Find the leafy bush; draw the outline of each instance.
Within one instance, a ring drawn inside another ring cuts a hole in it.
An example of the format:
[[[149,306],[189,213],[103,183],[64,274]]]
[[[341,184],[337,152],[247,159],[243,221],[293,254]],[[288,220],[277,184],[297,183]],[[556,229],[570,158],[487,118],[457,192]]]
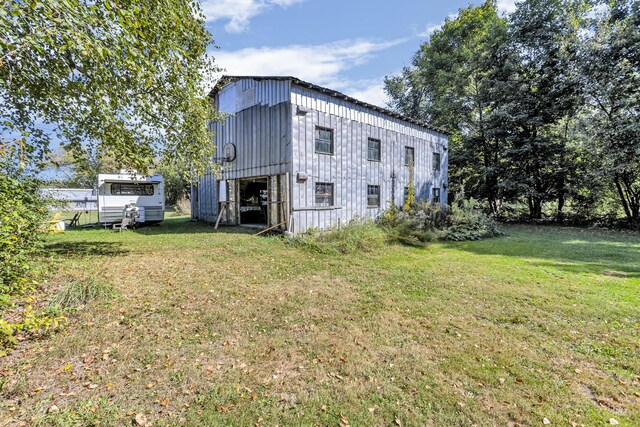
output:
[[[74,280],[67,284],[52,300],[48,306],[52,309],[64,309],[84,305],[92,301],[97,300],[111,299],[117,296],[117,292],[112,286],[102,282],[92,277],[91,278],[82,280]]]
[[[367,252],[382,247],[386,241],[386,237],[385,233],[374,221],[360,218],[355,218],[346,226],[321,232],[319,229],[311,229],[305,234],[292,239],[293,244],[305,247],[311,250],[322,253],[341,253],[343,254],[361,251]]]
[[[411,210],[401,210],[393,206],[383,212],[379,220],[379,224],[387,233],[390,241],[413,246],[423,246],[427,243],[438,239],[459,241],[466,240],[476,240],[489,237],[502,235],[497,223],[482,211],[475,200],[471,199],[462,201],[450,207],[443,207],[423,201],[414,206]]]
[[[376,222],[364,219],[354,219],[345,227],[322,231],[313,228],[305,234],[292,239],[292,243],[320,253],[350,253],[360,251],[369,251],[383,246],[385,242],[420,247],[437,240],[477,240],[483,238],[504,235],[499,229],[498,224],[483,212],[476,201],[472,199],[463,201],[449,208],[423,201],[414,205],[408,211],[393,205],[383,211]]]
[[[39,181],[25,173],[23,169],[11,167],[8,160],[4,159],[0,164],[0,304],[7,305],[12,295],[23,294],[35,285],[32,274],[35,268],[33,261],[34,255],[41,246],[42,239],[45,234],[42,224],[47,217],[46,202],[39,192]]]
[[[29,336],[39,336],[54,332],[63,327],[67,322],[67,318],[55,309],[51,309],[40,311],[35,311],[31,305],[27,305],[20,317],[20,321],[8,321],[0,318],[0,356],[6,355],[6,349],[15,345],[18,341],[18,335]]]
[[[445,214],[441,212],[439,208],[425,203],[421,203],[409,209],[399,209],[393,204],[381,214],[378,223],[386,232],[388,241],[411,246],[423,246],[432,241],[437,240],[441,237],[441,230],[436,226],[442,222]]]
[[[40,181],[27,171],[22,163],[23,159],[18,146],[5,143],[0,149],[0,355],[6,353],[4,349],[17,343],[17,334],[30,335],[42,334],[56,329],[67,320],[58,313],[49,310],[43,311],[35,311],[30,304],[25,305],[21,300],[31,300],[37,284],[37,270],[36,255],[41,246],[46,229],[43,225],[48,216],[47,202],[39,191]],[[12,312],[7,315],[9,307]]]
[[[503,235],[498,226],[497,222],[484,213],[480,208],[477,201],[472,198],[467,200],[463,200],[459,203],[451,206],[447,221],[449,225],[445,230],[444,237],[448,240],[458,241],[469,240],[478,240],[489,237],[493,237]]]

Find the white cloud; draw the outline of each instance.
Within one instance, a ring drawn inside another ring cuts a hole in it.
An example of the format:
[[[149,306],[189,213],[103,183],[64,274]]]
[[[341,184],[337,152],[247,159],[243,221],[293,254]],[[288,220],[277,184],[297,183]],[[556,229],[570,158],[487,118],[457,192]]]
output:
[[[302,2],[306,0],[271,0],[271,3],[284,7],[287,7],[294,4]]]
[[[444,19],[443,21],[438,24],[428,24],[426,30],[418,34],[419,37],[429,38],[432,34],[440,29],[444,25],[445,21]],[[452,13],[447,16],[447,19],[452,20],[456,19],[458,15],[458,13]]]
[[[384,89],[384,83],[383,79],[374,79],[370,80],[363,80],[346,83],[350,86],[341,89],[342,92],[356,99],[381,107],[386,107],[389,99]]]
[[[367,62],[378,52],[395,46],[405,41],[404,39],[389,41],[378,41],[363,39],[355,39],[317,45],[294,45],[278,47],[247,48],[234,51],[217,51],[211,52],[217,64],[225,69],[225,74],[234,75],[263,75],[292,76],[339,91],[356,98],[377,105],[384,106],[386,99],[383,89],[383,79],[348,80],[343,74],[347,70]]]
[[[497,6],[498,12],[502,13],[503,14],[509,14],[513,13],[516,9],[516,4],[518,0],[498,0],[497,2]]]
[[[221,20],[227,20],[225,27],[226,31],[232,33],[239,33],[244,31],[248,28],[250,20],[254,17],[270,7],[276,6],[283,7],[287,7],[306,0],[201,0],[203,12],[207,20],[211,22]]]

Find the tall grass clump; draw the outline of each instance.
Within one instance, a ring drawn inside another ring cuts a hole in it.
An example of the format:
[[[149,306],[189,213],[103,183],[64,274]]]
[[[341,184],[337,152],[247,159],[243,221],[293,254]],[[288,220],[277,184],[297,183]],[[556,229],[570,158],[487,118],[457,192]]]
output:
[[[387,237],[384,231],[372,220],[360,218],[356,218],[344,226],[324,231],[317,229],[311,229],[305,234],[292,239],[293,244],[304,247],[317,252],[324,253],[339,253],[344,254],[358,252],[368,252],[380,248],[385,244]]]
[[[467,199],[451,206],[448,216],[448,226],[445,230],[445,239],[454,241],[475,240],[505,235],[499,228],[498,223],[484,212],[477,201],[473,199]]]
[[[118,292],[110,285],[91,277],[92,278],[74,280],[65,285],[57,295],[50,302],[49,307],[60,309],[76,308],[87,304],[93,301],[108,300],[116,297]]]
[[[423,246],[432,241],[439,240],[450,240],[455,241],[474,240],[503,235],[496,222],[486,214],[475,200],[470,199],[461,201],[451,206],[442,206],[424,201],[413,205],[410,209],[400,209],[392,205],[383,212],[378,222],[388,235],[389,241],[412,246]]]

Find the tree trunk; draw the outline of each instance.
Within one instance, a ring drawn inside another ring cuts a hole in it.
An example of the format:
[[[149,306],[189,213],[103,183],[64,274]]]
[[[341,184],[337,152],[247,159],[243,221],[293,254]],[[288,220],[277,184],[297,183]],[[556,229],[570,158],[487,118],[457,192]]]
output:
[[[542,214],[542,202],[540,198],[538,197],[529,196],[529,205],[530,217],[533,219],[541,219],[542,217],[541,212]]]
[[[559,222],[562,223],[564,218],[563,208],[565,203],[565,196],[564,191],[561,191],[558,196],[557,212],[556,215]]]
[[[633,214],[627,202],[626,196],[621,184],[619,176],[616,176],[614,181],[622,204],[626,215],[628,220],[633,223]]]

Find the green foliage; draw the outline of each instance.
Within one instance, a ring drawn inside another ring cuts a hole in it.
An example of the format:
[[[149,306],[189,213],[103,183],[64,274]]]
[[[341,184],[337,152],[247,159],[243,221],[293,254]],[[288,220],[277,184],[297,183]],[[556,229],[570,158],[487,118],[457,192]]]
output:
[[[38,191],[40,182],[21,167],[17,166],[8,158],[0,156],[0,304],[7,304],[11,296],[24,293],[32,288],[35,282],[33,272],[36,267],[34,260],[34,255],[41,246],[42,240],[45,233],[43,223],[47,217],[46,202]]]
[[[59,411],[53,411],[38,419],[34,424],[36,426],[59,427],[104,426],[118,426],[123,424],[117,421],[117,416],[120,415],[117,407],[104,398],[82,400],[78,406],[72,409],[68,408]]]
[[[614,188],[614,195],[621,206],[628,221],[636,225],[640,225],[640,123],[638,119],[640,112],[640,3],[631,1],[614,2],[608,13],[603,17],[592,22],[590,36],[585,38],[579,61],[586,89],[588,103],[592,108],[588,118],[592,123],[595,139],[589,148],[600,161],[595,164],[596,178],[604,181]]]
[[[25,336],[40,336],[55,332],[64,327],[67,322],[67,318],[55,309],[51,309],[40,311],[35,311],[31,305],[27,305],[22,313],[21,311],[19,321],[8,321],[0,318],[0,356],[6,355],[6,349],[15,345],[18,343],[18,334]]]
[[[64,149],[49,153],[47,168],[55,172],[58,179],[49,183],[49,185],[68,188],[93,188],[96,184],[97,175],[101,173],[113,173],[118,169],[115,160],[94,147],[88,146],[85,151],[85,155],[81,158],[75,158],[72,152]]]
[[[415,178],[414,180],[415,172],[415,165],[413,159],[409,159],[409,178],[407,196],[405,200],[403,205],[402,210],[406,212],[411,212],[416,202],[415,197]]]
[[[185,165],[180,162],[171,162],[164,160],[160,165],[155,172],[163,176],[164,180],[165,200],[167,206],[175,206],[180,200],[188,197],[190,192],[190,183],[191,178],[188,166]]]
[[[64,286],[60,292],[52,299],[49,305],[50,309],[65,309],[82,306],[91,302],[115,298],[117,293],[113,286],[107,284],[94,277],[86,279],[80,279],[74,280]]]
[[[464,200],[451,206],[448,219],[447,220],[450,225],[445,230],[445,239],[454,241],[475,240],[480,240],[484,238],[500,236],[505,235],[499,228],[498,223],[484,213],[476,200],[472,199]]]
[[[386,240],[385,232],[373,221],[360,218],[355,218],[348,224],[342,227],[324,231],[317,229],[311,229],[305,234],[297,237],[291,240],[294,245],[304,247],[310,250],[321,253],[339,253],[344,254],[358,252],[368,252],[379,248],[383,246]]]
[[[565,136],[558,128],[575,115],[581,104],[582,91],[575,63],[575,54],[578,47],[578,29],[584,2],[580,0],[530,0],[519,4],[517,10],[511,15],[506,49],[507,65],[496,80],[496,86],[500,89],[492,92],[499,111],[504,119],[495,124],[497,133],[506,140],[507,146],[503,160],[503,180],[500,186],[506,196],[515,196],[526,200],[531,218],[539,219],[542,215],[542,206],[546,201],[563,196],[566,191],[566,174],[571,168],[568,163],[570,159]]]
[[[492,215],[511,216],[504,209],[514,206],[525,206],[529,220],[540,221],[550,217],[559,222],[615,220],[621,214],[633,225],[640,224],[640,162],[639,147],[640,75],[640,3],[630,0],[610,2],[579,0],[526,0],[517,3],[515,12],[504,18],[498,15],[496,1],[489,0],[480,5],[461,9],[455,18],[449,19],[420,46],[410,66],[399,75],[386,77],[385,86],[393,107],[402,113],[425,120],[450,132],[450,192],[452,196],[463,193],[484,201]]]
[[[16,158],[17,150],[10,146],[0,153],[0,316],[0,355],[4,354],[4,349],[17,343],[17,334],[34,335],[56,330],[67,320],[55,311],[38,312],[29,305],[25,307],[11,307],[22,299],[31,299],[30,294],[35,291],[38,265],[34,259],[41,246],[46,231],[45,220],[48,216],[46,201],[39,192],[40,181],[33,176]],[[14,312],[9,320],[2,318],[10,307]]]
[[[483,212],[478,202],[473,199],[460,201],[449,208],[444,209],[438,205],[425,202],[417,204],[411,212],[401,211],[396,208],[391,207],[383,212],[379,220],[379,224],[387,233],[389,241],[411,246],[423,246],[432,241],[439,240],[452,240],[456,241],[469,240],[479,240],[483,238],[499,236],[503,235],[496,222]]]
[[[447,18],[441,28],[430,35],[429,40],[422,44],[414,57],[411,68],[405,68],[400,76],[393,76],[385,78],[385,85],[393,107],[407,115],[425,120],[449,132],[450,191],[453,195],[466,191],[492,201],[497,198],[499,163],[504,144],[500,139],[485,131],[493,116],[495,108],[492,91],[496,74],[504,60],[504,48],[507,38],[507,23],[496,11],[495,2],[488,1],[480,6],[471,6],[461,10],[455,19]]]
[[[212,41],[205,27],[205,18],[197,0],[145,0],[127,1],[105,0],[63,0],[29,1],[7,0],[0,6],[0,97],[4,106],[0,111],[0,132],[19,136],[27,142],[29,158],[34,161],[41,160],[48,149],[51,134],[43,131],[41,123],[54,126],[65,147],[79,160],[85,156],[85,143],[93,144],[98,150],[115,159],[119,166],[130,167],[145,174],[153,159],[162,155],[192,162],[195,171],[204,171],[214,150],[206,121],[217,118],[217,113],[207,96],[203,85],[209,85],[217,68],[206,52]]]

